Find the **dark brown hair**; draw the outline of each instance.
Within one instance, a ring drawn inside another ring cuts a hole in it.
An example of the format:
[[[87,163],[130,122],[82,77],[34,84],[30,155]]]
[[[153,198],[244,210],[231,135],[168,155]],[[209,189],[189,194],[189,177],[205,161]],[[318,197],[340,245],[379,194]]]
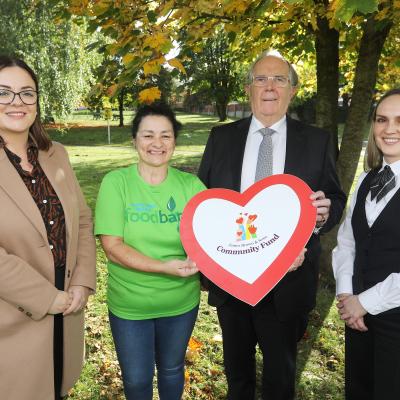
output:
[[[37,105],[37,112],[36,117],[32,125],[29,130],[32,137],[40,150],[44,150],[46,151],[50,148],[52,143],[40,120],[40,110],[39,99]],[[34,82],[36,87],[36,90],[39,94],[39,86],[37,77],[33,70],[22,60],[17,58],[5,55],[0,55],[0,71],[5,68],[10,67],[18,67],[23,69],[30,75]]]
[[[175,139],[177,138],[179,130],[182,128],[182,124],[177,120],[175,114],[172,110],[167,104],[161,102],[157,102],[149,105],[145,105],[138,108],[137,112],[132,122],[132,136],[135,140],[138,130],[139,126],[142,120],[147,116],[151,115],[158,116],[162,116],[168,119],[173,127],[173,131]]]

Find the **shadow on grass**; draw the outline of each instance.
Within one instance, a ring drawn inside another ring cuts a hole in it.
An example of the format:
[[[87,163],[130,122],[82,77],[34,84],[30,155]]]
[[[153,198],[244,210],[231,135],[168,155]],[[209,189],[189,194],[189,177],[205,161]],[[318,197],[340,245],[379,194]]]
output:
[[[338,322],[336,316],[330,316],[330,312],[336,313],[335,307],[332,307],[335,297],[333,288],[328,284],[322,282],[318,291],[316,308],[310,314],[310,318],[307,330],[305,335],[298,345],[298,356],[296,382],[298,400],[325,399],[323,400],[332,399],[339,400],[343,399],[343,346],[338,348],[339,337],[343,337],[343,329],[342,324]],[[314,397],[310,397],[310,392],[306,386],[312,386],[312,393]]]
[[[344,372],[344,351],[343,328],[336,315],[336,311],[332,305],[334,298],[333,288],[322,283],[317,295],[317,303],[316,307],[310,314],[309,322],[306,333],[298,345],[298,351],[296,377],[296,400],[343,400],[344,396],[343,390]],[[256,361],[257,359],[257,378],[256,399],[260,400],[262,391],[261,382],[262,374],[263,360],[261,352],[257,350]]]

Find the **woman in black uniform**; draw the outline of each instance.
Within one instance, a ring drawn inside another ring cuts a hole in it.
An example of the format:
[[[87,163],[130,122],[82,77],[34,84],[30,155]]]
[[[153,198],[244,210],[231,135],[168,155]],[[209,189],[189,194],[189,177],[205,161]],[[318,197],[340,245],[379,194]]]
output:
[[[400,89],[393,89],[385,94],[378,102],[374,113],[367,147],[364,172],[360,177],[345,220],[339,229],[337,246],[333,252],[333,268],[337,286],[336,291],[341,319],[345,321],[346,357],[345,373],[346,400],[387,400],[400,399],[400,202]]]

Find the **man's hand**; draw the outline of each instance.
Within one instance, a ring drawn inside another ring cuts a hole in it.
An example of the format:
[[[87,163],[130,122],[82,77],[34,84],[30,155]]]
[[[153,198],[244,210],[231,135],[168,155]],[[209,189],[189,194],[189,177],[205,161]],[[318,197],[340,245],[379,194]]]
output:
[[[310,199],[312,200],[312,205],[317,208],[317,212],[316,223],[317,227],[321,227],[326,222],[329,217],[329,213],[331,204],[331,200],[325,197],[325,196],[324,192],[320,191],[316,191],[318,192],[315,192],[310,195]]]
[[[84,286],[72,285],[68,290],[68,292],[72,299],[72,301],[69,307],[64,311],[63,315],[65,316],[72,313],[77,312],[85,308],[86,304],[87,304],[88,298],[90,291],[90,289]]]
[[[304,261],[305,257],[305,254],[307,250],[308,249],[304,248],[303,249],[299,255],[295,260],[287,272],[292,272],[296,270],[301,266]]]

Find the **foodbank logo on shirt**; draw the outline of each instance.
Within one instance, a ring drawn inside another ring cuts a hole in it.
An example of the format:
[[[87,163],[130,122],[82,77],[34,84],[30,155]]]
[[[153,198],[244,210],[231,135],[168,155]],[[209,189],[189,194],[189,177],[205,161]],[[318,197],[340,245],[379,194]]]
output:
[[[152,204],[144,203],[133,203],[128,206],[125,210],[125,221],[133,223],[141,222],[146,223],[162,224],[169,223],[179,223],[181,218],[182,212],[176,211],[176,203],[173,197],[171,196],[163,210],[159,209],[156,205]]]

